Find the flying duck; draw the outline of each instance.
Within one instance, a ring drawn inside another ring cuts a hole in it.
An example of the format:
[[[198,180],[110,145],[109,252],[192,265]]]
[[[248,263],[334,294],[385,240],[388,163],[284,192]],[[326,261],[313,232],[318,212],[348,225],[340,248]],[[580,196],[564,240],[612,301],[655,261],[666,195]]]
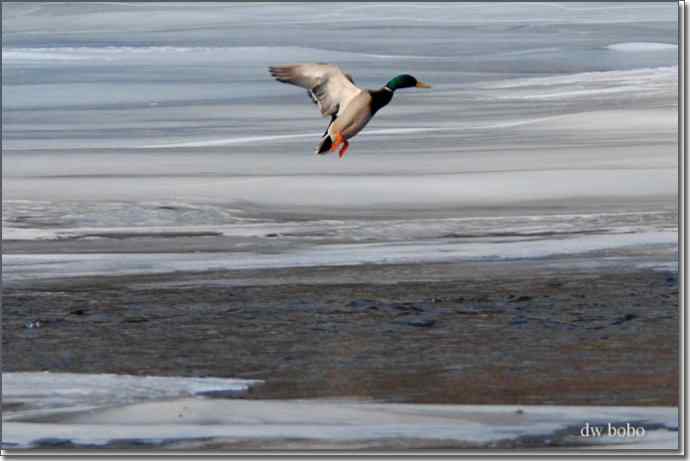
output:
[[[396,90],[410,87],[431,88],[431,85],[419,81],[413,76],[406,74],[399,75],[390,80],[381,89],[375,90],[361,89],[354,84],[352,76],[343,72],[336,64],[295,64],[291,65],[275,66],[269,68],[271,75],[281,82],[306,88],[313,102],[317,104],[323,116],[330,116],[331,120],[316,150],[317,155],[337,150],[340,145],[339,157],[343,159],[349,148],[348,140],[360,132],[377,112],[391,101]]]

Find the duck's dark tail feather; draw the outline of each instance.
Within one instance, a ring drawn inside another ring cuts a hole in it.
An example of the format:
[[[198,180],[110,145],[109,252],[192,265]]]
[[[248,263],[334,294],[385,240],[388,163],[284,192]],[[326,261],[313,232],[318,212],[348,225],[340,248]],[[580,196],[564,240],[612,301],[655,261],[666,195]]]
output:
[[[317,148],[316,151],[317,154],[322,154],[328,152],[332,146],[332,141],[330,135],[327,134],[327,135],[322,138],[321,142]]]

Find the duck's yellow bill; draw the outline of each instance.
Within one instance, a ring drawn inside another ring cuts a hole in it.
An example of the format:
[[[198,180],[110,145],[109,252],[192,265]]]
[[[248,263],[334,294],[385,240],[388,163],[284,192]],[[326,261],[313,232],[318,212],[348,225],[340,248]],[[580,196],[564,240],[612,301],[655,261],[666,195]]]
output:
[[[416,85],[417,88],[432,88],[432,85],[422,82],[417,82]]]

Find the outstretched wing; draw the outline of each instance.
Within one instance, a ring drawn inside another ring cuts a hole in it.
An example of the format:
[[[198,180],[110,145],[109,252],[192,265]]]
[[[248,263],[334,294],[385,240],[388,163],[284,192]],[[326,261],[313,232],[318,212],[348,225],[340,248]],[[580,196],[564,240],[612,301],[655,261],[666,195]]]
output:
[[[362,91],[353,84],[351,76],[343,72],[338,66],[330,64],[294,64],[296,65],[275,66],[269,68],[271,75],[281,82],[296,85],[307,89],[318,104],[323,116],[336,115],[345,108],[354,97]]]
[[[319,103],[318,99],[315,96],[311,90],[310,88],[308,91],[307,89],[307,94],[313,103],[318,105]],[[354,85],[354,81],[352,75],[348,73],[345,73],[346,78]],[[335,119],[336,115],[332,115],[333,118],[331,122]]]

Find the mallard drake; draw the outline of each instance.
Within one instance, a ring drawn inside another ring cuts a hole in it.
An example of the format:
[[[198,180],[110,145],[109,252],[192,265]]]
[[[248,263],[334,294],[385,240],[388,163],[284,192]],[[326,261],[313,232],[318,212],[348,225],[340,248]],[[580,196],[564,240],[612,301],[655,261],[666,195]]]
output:
[[[317,104],[323,116],[330,116],[331,120],[316,150],[317,155],[337,150],[340,145],[339,157],[343,159],[349,148],[349,140],[361,131],[378,111],[392,100],[394,92],[399,89],[412,87],[423,88],[431,88],[431,85],[419,81],[413,76],[406,74],[399,75],[388,81],[381,89],[375,90],[361,89],[355,85],[351,75],[345,73],[335,64],[294,64],[292,65],[275,66],[269,68],[271,75],[281,82],[296,85],[307,89],[309,96]]]

